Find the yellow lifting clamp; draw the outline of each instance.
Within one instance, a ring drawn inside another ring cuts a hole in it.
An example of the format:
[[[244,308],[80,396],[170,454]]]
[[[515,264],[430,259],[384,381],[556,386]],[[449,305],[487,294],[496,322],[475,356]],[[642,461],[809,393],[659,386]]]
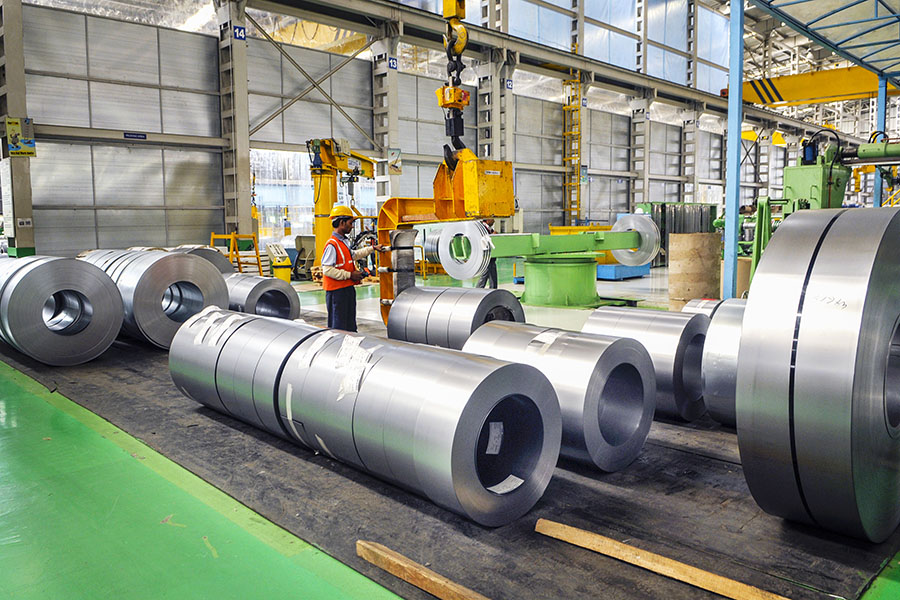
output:
[[[460,110],[469,105],[470,99],[470,93],[459,88],[446,85],[435,91],[438,98],[439,105],[444,109],[454,108]]]

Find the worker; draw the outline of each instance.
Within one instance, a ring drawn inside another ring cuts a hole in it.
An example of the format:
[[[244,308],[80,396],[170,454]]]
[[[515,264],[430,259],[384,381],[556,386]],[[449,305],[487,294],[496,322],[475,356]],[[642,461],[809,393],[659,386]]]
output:
[[[490,278],[490,289],[498,289],[498,276],[497,271],[496,260],[492,255],[486,270],[481,276],[477,284],[477,287],[484,288]],[[482,223],[485,227],[489,235],[493,235],[495,231],[493,227],[495,221],[493,218],[483,219]]]
[[[356,295],[354,287],[363,280],[367,273],[357,269],[355,261],[364,259],[376,251],[382,252],[386,249],[379,245],[352,250],[347,235],[351,232],[355,216],[348,206],[338,205],[333,207],[330,215],[334,232],[326,244],[321,261],[328,319],[327,327],[352,332],[357,332],[356,315]]]

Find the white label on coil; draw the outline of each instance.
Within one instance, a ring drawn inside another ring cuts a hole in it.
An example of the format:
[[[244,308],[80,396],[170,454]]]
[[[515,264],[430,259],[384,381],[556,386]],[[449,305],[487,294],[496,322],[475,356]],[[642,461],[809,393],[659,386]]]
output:
[[[298,440],[303,440],[297,430],[292,417],[292,396],[293,388],[291,383],[288,383],[286,389],[286,399],[285,403],[287,420],[293,433]]]
[[[540,333],[531,340],[526,348],[526,351],[536,352],[540,354],[545,354],[550,347],[563,333],[562,331],[554,330],[549,330]]]
[[[524,480],[514,475],[510,474],[505,480],[491,487],[487,488],[487,490],[497,494],[505,494],[515,490],[524,482]]]
[[[485,453],[489,455],[495,455],[499,454],[502,445],[503,433],[504,430],[502,422],[489,422],[489,439]]]
[[[346,336],[342,342],[336,358],[335,366],[338,368],[348,365],[360,359],[360,345],[364,338],[361,336]],[[368,356],[364,349],[364,353]]]
[[[324,452],[332,458],[336,458],[333,453],[329,450],[324,441],[317,433],[315,438],[320,446]]]
[[[338,335],[337,333],[327,331],[316,335],[316,338],[309,348],[299,355],[297,363],[297,368],[301,369],[309,367],[314,357],[322,348],[327,342]]]

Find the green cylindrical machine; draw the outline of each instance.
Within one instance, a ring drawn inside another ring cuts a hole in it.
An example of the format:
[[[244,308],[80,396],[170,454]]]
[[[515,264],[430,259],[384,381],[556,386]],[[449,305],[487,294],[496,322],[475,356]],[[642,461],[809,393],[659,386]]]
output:
[[[595,253],[574,253],[565,255],[545,256],[527,256],[525,262],[525,278],[527,285],[521,300],[527,305],[577,308],[592,308],[598,306],[600,302],[596,289],[597,265]]]

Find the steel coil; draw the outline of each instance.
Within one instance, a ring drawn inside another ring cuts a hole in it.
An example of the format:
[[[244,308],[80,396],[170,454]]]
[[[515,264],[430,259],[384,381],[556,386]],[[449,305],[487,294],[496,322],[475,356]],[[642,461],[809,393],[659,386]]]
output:
[[[536,503],[549,483],[559,452],[561,425],[558,401],[548,379],[533,367],[441,349],[322,329],[295,322],[248,315],[210,308],[186,321],[174,338],[168,359],[173,380],[183,393],[207,406],[345,462],[425,496],[437,504],[487,526],[500,526],[520,517]]]
[[[112,279],[120,291],[124,305],[123,331],[132,337],[145,340],[162,348],[168,348],[179,326],[189,318],[207,306],[226,306],[228,301],[228,291],[221,274],[210,262],[189,254],[154,251],[101,251],[92,252],[81,259],[103,269]]]
[[[422,234],[424,235],[423,245],[424,251],[424,257],[427,262],[434,264],[440,264],[441,262],[439,254],[439,246],[442,229],[435,229]]]
[[[711,319],[718,308],[723,301],[718,299],[690,299],[682,308],[680,312],[694,314],[704,314]]]
[[[124,311],[121,297],[112,280],[101,270],[90,264],[67,258],[32,256],[28,258],[0,261],[0,338],[21,352],[40,362],[55,366],[68,366],[80,364],[96,358],[109,348],[121,329]]]
[[[755,500],[768,513],[876,542],[884,541],[900,523],[900,379],[900,305],[896,302],[900,291],[900,210],[894,209],[799,211],[786,219],[767,246],[754,277],[746,306],[739,355],[736,404],[738,437],[744,473]]]
[[[195,245],[184,245],[169,249],[170,252],[190,254],[204,259],[210,262],[222,273],[226,275],[234,273],[235,271],[234,267],[226,255],[214,248],[209,246]]]
[[[639,232],[641,244],[638,248],[612,250],[613,257],[620,263],[627,266],[639,266],[649,263],[659,254],[661,238],[659,228],[649,215],[626,215],[619,218],[610,230],[614,232],[629,231]]]
[[[489,234],[485,225],[479,221],[462,221],[448,223],[442,228],[438,244],[438,255],[442,266],[447,274],[455,279],[464,280],[479,277],[487,271],[491,257],[491,248],[489,242]],[[464,258],[456,255],[452,247],[454,240],[458,237],[463,238],[463,245],[468,247],[468,257]]]
[[[738,356],[740,344],[743,318],[746,301],[741,299],[728,299],[718,303],[711,317],[703,349],[702,364],[703,397],[709,416],[723,425],[734,427],[736,423],[735,402]]]
[[[464,288],[415,287],[404,290],[393,302],[387,325],[389,339],[420,343],[455,349],[461,349],[471,334],[483,324],[492,320],[525,322],[525,315],[520,302],[510,291],[500,289]]]
[[[657,399],[656,414],[669,418],[690,421],[696,420],[706,412],[702,394],[702,378],[701,374],[702,354],[709,318],[704,315],[618,307],[601,307],[592,313],[583,327],[582,332],[637,340],[646,348],[652,358],[657,380]]]
[[[641,451],[648,435],[656,406],[656,378],[650,356],[641,344],[631,339],[576,333],[519,323],[491,322],[479,328],[466,342],[463,351],[533,366],[546,375],[557,395],[560,404],[562,420],[562,455],[591,464],[607,472],[619,471],[632,463]]]
[[[233,273],[224,277],[229,296],[229,309],[235,311],[258,315],[292,320],[297,319],[300,315],[301,308],[298,294],[289,283],[277,278],[270,278],[240,273]]]

